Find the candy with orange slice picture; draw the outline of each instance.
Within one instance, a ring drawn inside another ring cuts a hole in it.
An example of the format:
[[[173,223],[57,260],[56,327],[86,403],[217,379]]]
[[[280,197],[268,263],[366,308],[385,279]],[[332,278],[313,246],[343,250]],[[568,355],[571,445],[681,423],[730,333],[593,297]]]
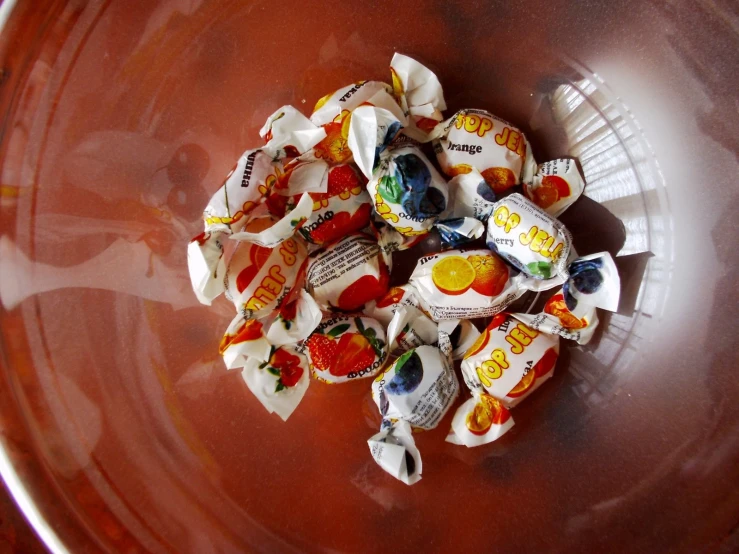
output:
[[[533,368],[525,374],[521,380],[506,396],[514,398],[520,397],[527,393],[534,386],[536,379],[536,373]]]
[[[475,278],[471,285],[472,290],[484,296],[497,296],[504,290],[509,278],[509,270],[507,265],[498,257],[491,253],[488,255],[471,255],[467,259],[475,270]]]
[[[468,260],[461,256],[454,255],[443,258],[436,262],[432,269],[432,281],[439,291],[445,294],[452,295],[459,295],[463,294],[469,290],[477,277],[473,266]]]
[[[586,328],[589,322],[584,318],[580,319],[573,315],[567,307],[565,301],[563,294],[560,292],[550,298],[547,302],[544,308],[544,312],[558,318],[562,327],[563,327],[569,330],[574,330]]]
[[[481,174],[485,180],[495,193],[501,193],[516,185],[516,176],[511,169],[503,167],[492,167],[481,171]]]
[[[571,195],[570,187],[566,180],[561,177],[553,175],[546,175],[542,180],[540,185],[534,189],[530,195],[535,203],[540,207],[544,209],[548,208],[556,202]]]
[[[510,412],[496,399],[486,394],[481,394],[473,410],[469,412],[465,420],[465,423],[468,430],[475,435],[481,436],[486,434],[494,424],[499,425],[506,422],[510,417]]]
[[[451,177],[458,175],[471,173],[473,169],[472,165],[464,164],[458,164],[448,168],[446,171],[446,174]]]

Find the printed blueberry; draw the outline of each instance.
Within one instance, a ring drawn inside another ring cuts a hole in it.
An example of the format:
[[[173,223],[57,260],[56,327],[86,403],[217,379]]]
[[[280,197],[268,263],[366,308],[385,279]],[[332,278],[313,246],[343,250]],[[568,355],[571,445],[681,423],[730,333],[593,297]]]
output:
[[[585,294],[592,294],[598,291],[601,287],[604,280],[599,268],[602,267],[602,261],[598,259],[579,262],[573,262],[570,266],[570,277],[569,281],[574,288],[578,291]]]
[[[578,303],[577,299],[570,293],[569,288],[569,281],[566,281],[563,286],[563,295],[567,309],[571,311],[575,309]]]
[[[388,394],[397,395],[409,394],[417,389],[421,382],[423,377],[423,369],[421,360],[414,349],[402,355],[396,363],[395,374],[385,389]]]
[[[420,211],[422,216],[437,215],[443,212],[446,207],[446,201],[442,192],[435,188],[429,187],[426,194],[421,200],[420,205]]]
[[[373,168],[379,164],[379,159],[380,155],[383,151],[387,149],[390,144],[394,139],[401,129],[401,126],[399,122],[395,121],[389,125],[386,131],[385,136],[382,143],[377,146],[375,150],[375,155],[374,159]]]
[[[488,185],[486,181],[482,180],[478,185],[476,190],[478,195],[488,202],[496,202],[496,196],[492,188]]]

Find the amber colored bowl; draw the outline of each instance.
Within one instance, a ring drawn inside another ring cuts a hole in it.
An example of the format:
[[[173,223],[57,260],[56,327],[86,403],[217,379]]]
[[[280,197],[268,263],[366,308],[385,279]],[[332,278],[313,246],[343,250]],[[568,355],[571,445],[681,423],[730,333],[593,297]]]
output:
[[[736,5],[729,2],[596,1],[480,2],[240,2],[235,0],[107,1],[4,1],[0,9],[5,25],[0,38],[0,278],[2,475],[19,505],[50,550],[57,552],[521,552],[734,552],[739,542],[739,443],[737,188],[739,43]],[[412,488],[394,480],[374,465],[365,442],[379,424],[367,381],[332,387],[313,382],[300,408],[286,424],[265,412],[236,373],[225,372],[216,345],[232,314],[225,303],[202,308],[190,290],[185,257],[186,241],[201,230],[200,210],[242,151],[259,143],[257,131],[271,111],[288,102],[308,113],[319,96],[358,79],[389,79],[388,63],[395,50],[416,57],[439,73],[450,108],[482,107],[521,126],[531,138],[538,160],[567,155],[578,157],[588,183],[585,196],[563,216],[581,254],[607,249],[617,254],[624,292],[618,314],[604,315],[601,331],[590,346],[565,348],[554,378],[516,409],[514,430],[492,445],[471,450],[443,442],[450,420],[416,438],[424,460],[423,480]]]

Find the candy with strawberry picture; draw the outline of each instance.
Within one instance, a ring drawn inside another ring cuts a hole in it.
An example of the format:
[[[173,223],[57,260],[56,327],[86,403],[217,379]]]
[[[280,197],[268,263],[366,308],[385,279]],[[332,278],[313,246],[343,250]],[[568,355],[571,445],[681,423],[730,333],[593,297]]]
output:
[[[272,346],[267,360],[263,361],[255,357],[248,358],[241,374],[247,386],[270,413],[277,413],[283,420],[287,420],[302,399],[309,385],[309,368],[307,358],[293,346]]]
[[[382,326],[375,320],[365,317],[338,316],[324,319],[304,343],[302,347],[309,359],[311,370],[314,376],[328,383],[340,383],[359,378],[370,377],[376,374],[382,366],[387,356],[385,331]]]

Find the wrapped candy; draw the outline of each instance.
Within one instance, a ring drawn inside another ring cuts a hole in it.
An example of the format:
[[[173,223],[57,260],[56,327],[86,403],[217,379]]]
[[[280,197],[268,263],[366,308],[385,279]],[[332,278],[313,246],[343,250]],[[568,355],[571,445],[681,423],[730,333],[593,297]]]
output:
[[[484,110],[468,109],[459,111],[450,118],[437,126],[431,134],[434,141],[434,149],[443,172],[450,177],[471,172],[476,169],[495,193],[499,194],[520,183],[527,160],[533,162],[530,146],[524,134],[516,127]]]
[[[526,197],[555,218],[562,213],[582,194],[585,184],[575,161],[571,159],[557,159],[538,166],[536,171],[529,182],[523,182],[523,189]]]
[[[367,304],[365,308],[365,313],[376,319],[386,326],[388,326],[393,318],[397,310],[401,306],[407,306],[417,308],[421,307],[414,288],[409,284],[399,286],[390,288],[385,295]]]
[[[276,412],[284,421],[288,418],[301,400],[309,384],[308,376],[309,368],[307,359],[295,346],[301,342],[314,330],[321,320],[321,311],[305,290],[293,289],[279,310],[259,319],[246,319],[243,312],[236,315],[221,341],[220,350],[228,369],[242,368],[242,377],[249,388],[270,413]]]
[[[415,60],[402,54],[395,53],[391,62],[391,67],[393,87],[396,97],[400,99],[400,104],[405,115],[409,117],[409,123],[403,133],[421,142],[429,141],[428,133],[443,119],[442,112],[447,109],[441,85],[437,76],[429,69]]]
[[[317,251],[311,253],[306,274],[306,287],[319,305],[326,310],[350,312],[360,309],[367,303],[384,295],[388,288],[389,280],[389,268],[377,242],[373,237],[363,233],[353,233]]]
[[[383,327],[377,321],[367,317],[351,316],[333,316],[323,319],[316,329],[298,349],[308,356],[311,371],[315,377],[327,383],[340,383],[359,378],[372,377],[379,371],[387,358],[386,337]]]
[[[572,241],[572,237],[563,224],[518,193],[510,195],[495,203],[493,215],[488,221],[487,245],[505,260],[525,274],[539,281],[538,290],[546,290],[563,283],[567,276],[567,271]]]
[[[309,385],[309,377],[308,364],[306,357],[296,350],[295,346],[282,346],[272,348],[267,360],[263,361],[255,357],[248,358],[242,371],[242,377],[250,390],[267,409],[269,413],[276,413],[284,422],[291,415],[303,397]]]
[[[389,98],[391,102],[396,103],[392,97],[392,87],[384,83],[376,81],[361,81],[342,88],[325,96],[318,101],[310,118],[311,122],[322,127],[326,134],[325,138],[314,147],[314,156],[333,164],[339,164],[346,163],[352,160],[352,151],[349,147],[348,139],[352,113],[357,107],[373,98]]]
[[[398,356],[407,351],[423,345],[430,345],[435,343],[438,339],[438,325],[421,311],[411,306],[404,306],[405,317],[401,319],[394,317],[388,326],[388,336],[394,338],[389,342],[388,350],[391,356]]]
[[[292,157],[311,148],[325,137],[325,131],[313,124],[292,107],[284,106],[269,118],[262,135],[271,138],[264,147],[246,151],[241,157],[221,188],[215,193],[204,210],[204,232],[193,239],[188,246],[188,267],[193,289],[200,302],[208,305],[224,291],[223,278],[225,266],[222,238],[227,237],[254,242],[267,247],[273,247],[289,237],[312,213],[312,199],[305,194],[291,213],[256,232],[244,229],[252,217],[268,215],[263,202],[272,188],[283,188],[286,194],[295,194],[310,191],[325,192],[324,184],[327,167],[323,162],[298,162]]]
[[[308,193],[313,202],[312,213],[298,229],[299,233],[309,242],[319,245],[327,244],[368,226],[372,209],[370,198],[365,189],[366,181],[349,163],[332,167],[328,173],[328,185],[326,193]],[[301,197],[291,197],[287,202],[286,208],[288,212],[296,208],[296,202]]]
[[[508,410],[525,398],[552,376],[559,351],[559,337],[537,332],[518,321],[509,314],[501,313],[496,316],[465,355],[461,365],[463,378],[473,396],[460,406],[455,414],[447,441],[468,446],[476,446],[496,440],[513,426],[513,420]]]
[[[447,185],[444,179],[416,146],[403,146],[388,150],[381,155],[379,165],[375,170],[367,188],[378,214],[399,233],[406,236],[416,236],[426,234],[445,210],[447,205]]]
[[[537,166],[533,157],[530,144],[520,129],[484,110],[467,109],[459,111],[446,121],[438,125],[430,134],[434,139],[434,149],[443,172],[450,177],[459,177],[449,185],[460,190],[452,204],[454,217],[468,216],[470,211],[482,222],[489,214],[489,204],[497,196],[522,183],[526,197],[555,217],[560,214],[577,199],[583,191],[585,183],[574,161],[570,159],[556,159]],[[480,177],[488,186],[487,190],[481,183]]]
[[[590,341],[599,322],[596,307],[614,312],[618,307],[620,292],[620,280],[614,261],[608,252],[601,252],[576,259],[568,267],[569,276],[562,289],[548,300],[542,313],[534,315],[530,314],[512,314],[518,319],[534,330],[545,333],[558,335],[566,339],[573,340],[581,344],[586,344]]]
[[[381,431],[368,440],[370,451],[376,462],[389,474],[407,484],[413,484],[421,479],[422,469],[420,454],[411,433],[412,428],[421,429],[432,429],[437,426],[456,398],[459,387],[452,365],[452,347],[449,336],[457,322],[445,322],[438,327],[438,347],[425,345],[406,351],[383,371],[372,383],[372,396],[382,416]],[[392,327],[396,332],[404,327],[411,313],[401,306],[394,317]],[[391,343],[397,339],[389,333],[387,340]]]
[[[404,327],[396,332],[388,327],[388,335],[398,336],[389,346],[390,355],[397,355],[401,352],[425,344],[434,344],[438,338],[438,326],[422,308],[416,294],[415,288],[410,285],[403,285],[398,287],[393,287],[381,298],[368,304],[365,309],[365,313],[378,320],[384,325],[389,326],[399,308],[404,307],[408,314]],[[461,359],[466,351],[475,341],[480,333],[469,320],[461,320],[450,336],[453,347],[453,360]]]
[[[493,251],[483,249],[465,251],[452,250],[426,256],[420,259],[410,278],[410,282],[420,303],[433,319],[437,321],[447,319],[488,317],[500,312],[525,292],[533,281],[509,268]]]
[[[403,138],[407,137],[411,142],[427,142],[430,138],[428,133],[442,118],[441,110],[446,109],[442,88],[436,75],[426,67],[409,57],[396,53],[391,61],[391,69],[393,80],[393,96],[389,95],[386,90],[379,90],[354,109],[347,133],[347,140],[355,161],[365,175],[370,179],[383,151],[391,145],[399,146],[403,144]]]
[[[361,81],[344,87],[323,97],[318,101],[310,118],[311,122],[322,127],[327,136],[313,148],[315,156],[334,164],[346,163],[353,158],[369,179],[378,154],[391,143],[401,129],[410,138],[423,142],[429,140],[427,132],[442,120],[441,111],[446,109],[442,88],[435,74],[417,61],[407,56],[396,53],[391,62],[392,86],[378,81]]]
[[[245,318],[260,317],[278,308],[289,291],[293,288],[300,268],[307,255],[305,247],[294,239],[287,239],[274,248],[269,248],[252,243],[242,242],[237,246],[229,263],[224,281],[226,297],[232,300],[237,310],[245,314]],[[264,219],[270,222],[270,217]]]
[[[492,213],[496,199],[496,194],[477,170],[473,168],[470,172],[455,175],[448,183],[451,209],[450,217],[456,218],[467,217],[474,218],[485,223]]]

